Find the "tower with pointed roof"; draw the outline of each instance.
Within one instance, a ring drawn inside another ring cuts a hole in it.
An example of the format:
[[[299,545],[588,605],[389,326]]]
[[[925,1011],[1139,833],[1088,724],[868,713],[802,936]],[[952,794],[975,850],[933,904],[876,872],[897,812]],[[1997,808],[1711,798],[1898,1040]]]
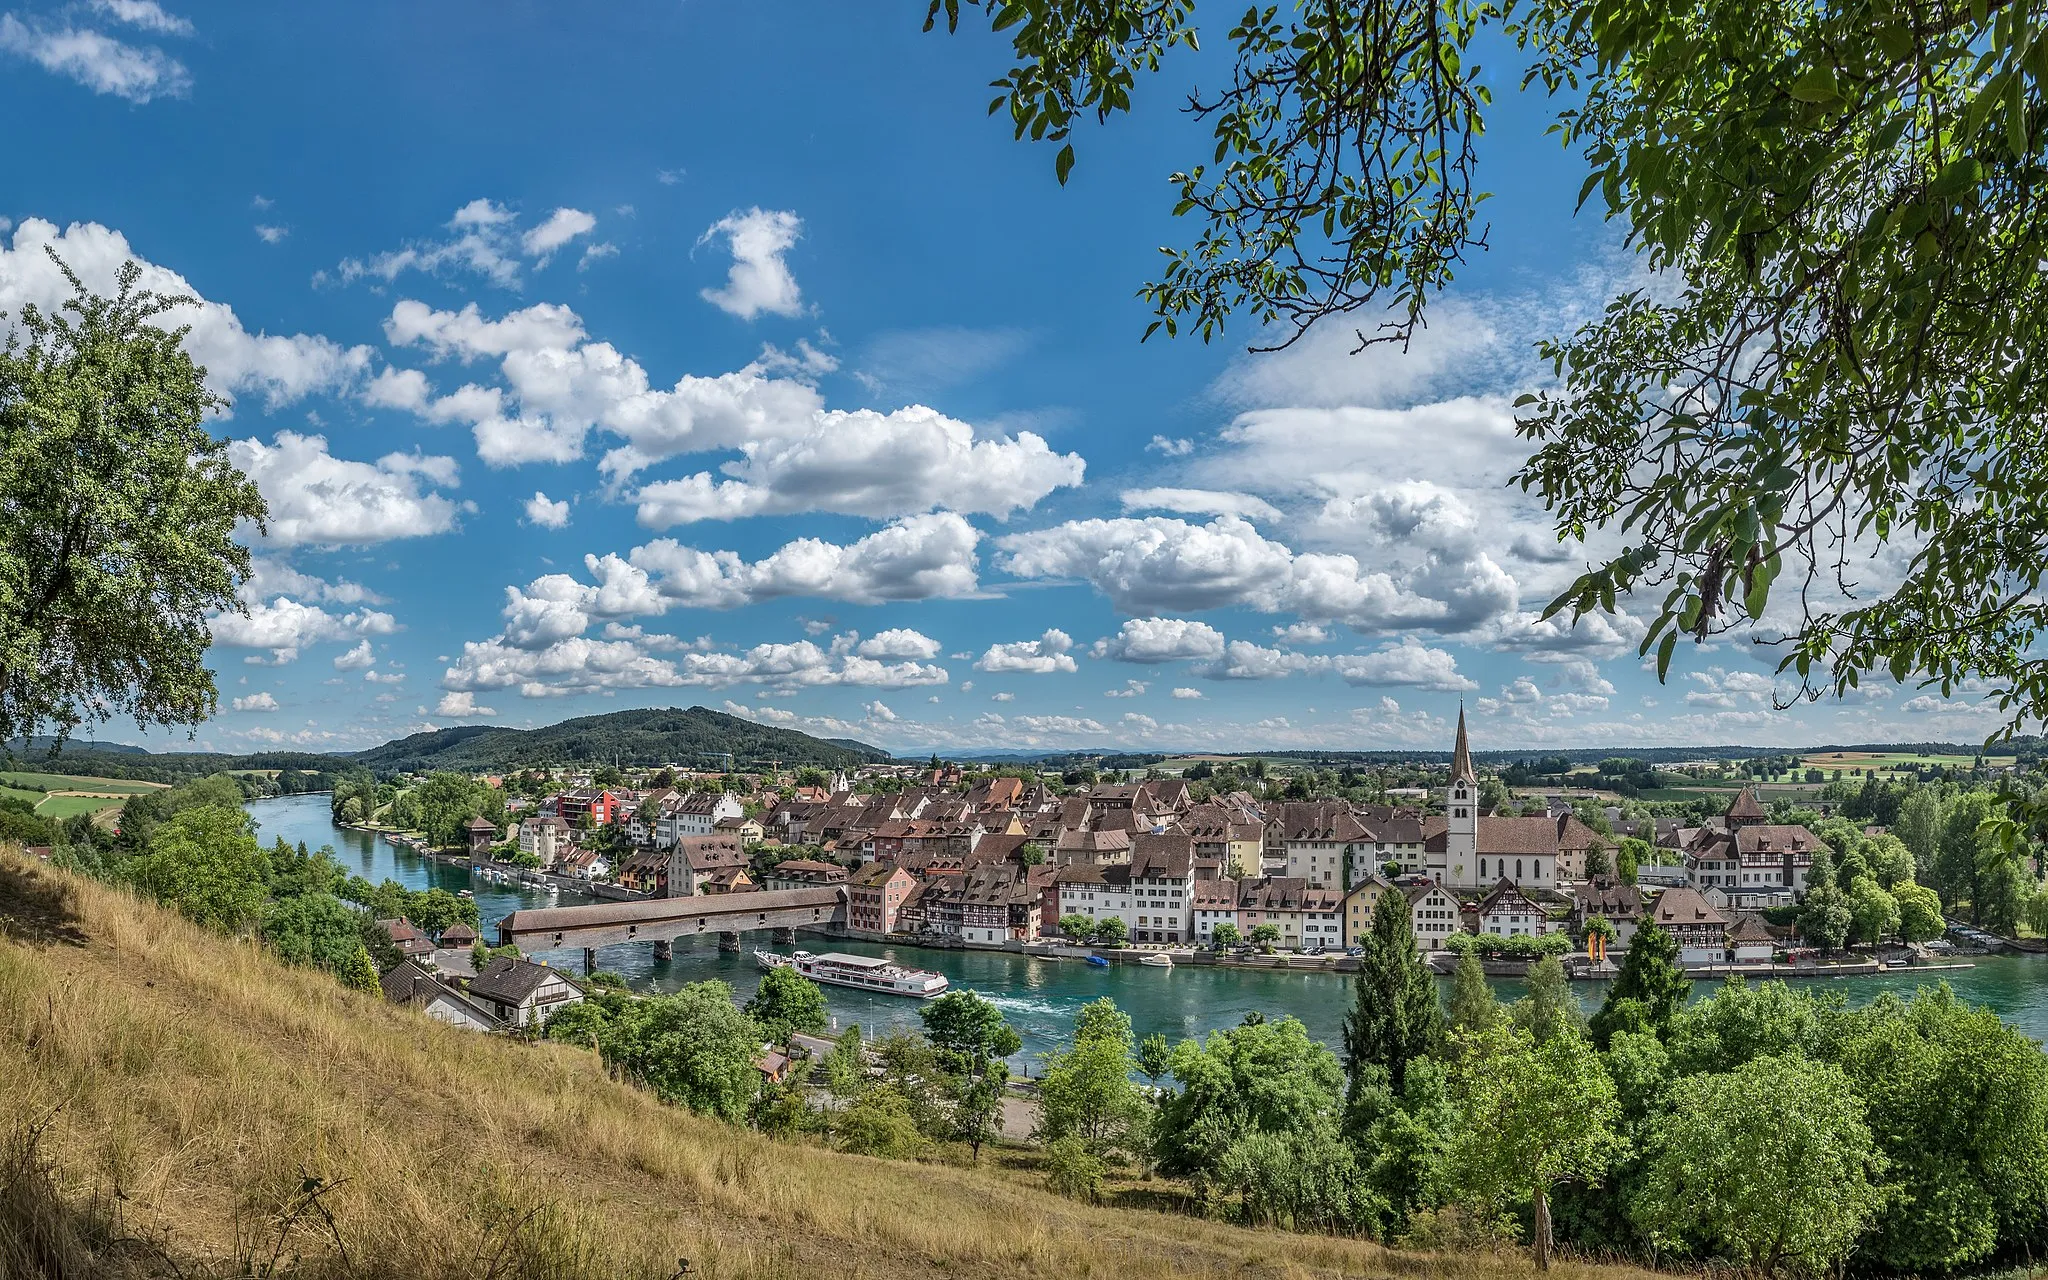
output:
[[[1732,830],[1763,824],[1768,821],[1768,815],[1752,788],[1744,786],[1723,817],[1727,829]]]
[[[1446,830],[1444,851],[1446,882],[1455,885],[1475,884],[1479,821],[1477,781],[1470,755],[1464,711],[1461,704],[1445,805]]]

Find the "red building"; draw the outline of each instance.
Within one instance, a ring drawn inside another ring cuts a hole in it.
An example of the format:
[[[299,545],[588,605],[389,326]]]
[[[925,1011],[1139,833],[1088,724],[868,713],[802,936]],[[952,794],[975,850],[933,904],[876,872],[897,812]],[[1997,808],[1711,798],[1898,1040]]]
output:
[[[572,827],[579,827],[586,817],[592,827],[609,825],[620,820],[624,808],[619,798],[607,789],[566,791],[556,797],[556,815]]]
[[[848,926],[853,929],[885,934],[896,930],[899,911],[917,882],[911,874],[892,863],[875,862],[862,867],[848,879]]]

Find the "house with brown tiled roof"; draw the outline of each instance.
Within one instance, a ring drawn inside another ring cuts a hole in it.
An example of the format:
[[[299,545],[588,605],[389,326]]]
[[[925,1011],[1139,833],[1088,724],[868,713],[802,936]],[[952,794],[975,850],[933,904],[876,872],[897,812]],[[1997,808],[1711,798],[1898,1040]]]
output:
[[[1194,881],[1191,850],[1182,841],[1163,840],[1132,851],[1129,861],[1108,863],[1077,862],[1060,868],[1054,880],[1059,887],[1059,915],[1079,914],[1097,920],[1114,916],[1123,919],[1131,942],[1179,944],[1190,938],[1190,914]]]
[[[1281,935],[1277,945],[1288,950],[1317,946],[1342,949],[1342,893],[1299,877],[1274,877],[1238,881],[1237,899],[1237,925],[1247,935],[1260,925],[1274,925]]]
[[[1131,835],[1128,831],[1061,830],[1054,847],[1053,861],[1057,866],[1087,865],[1104,865],[1129,862],[1131,854]]]
[[[1361,847],[1370,855],[1373,835],[1344,801],[1326,800],[1282,803],[1268,819],[1268,830],[1277,832],[1280,853],[1284,859],[1287,877],[1299,878],[1323,888],[1342,889],[1348,879],[1347,869]]]
[[[1678,944],[1680,963],[1693,965],[1722,963],[1726,953],[1725,936],[1728,920],[1696,890],[1689,887],[1677,887],[1664,890],[1650,907],[1647,915],[1648,923],[1668,932]]]
[[[850,929],[879,934],[893,932],[897,928],[899,911],[919,882],[911,873],[893,863],[874,862],[863,865],[848,876],[848,925]]]
[[[1477,924],[1479,933],[1509,937],[1516,936],[1537,937],[1549,931],[1548,916],[1543,907],[1510,880],[1503,878],[1477,905]]]
[[[1826,845],[1805,826],[1772,824],[1752,790],[1745,787],[1719,822],[1685,832],[1681,849],[1690,887],[1705,893],[1718,890],[1722,899],[1737,909],[1759,909],[1791,903],[1804,895],[1807,875],[1815,853]]]
[[[502,1025],[517,1027],[545,1024],[555,1013],[584,999],[583,990],[559,970],[510,957],[495,958],[465,984],[465,992],[474,1001],[491,1009]]]
[[[1191,939],[1199,945],[1211,944],[1214,928],[1223,923],[1238,928],[1237,911],[1238,881],[1232,876],[1210,879],[1195,879],[1190,888],[1191,914]]]
[[[1038,868],[1027,868],[1012,862],[999,862],[965,870],[959,880],[960,936],[968,942],[993,943],[1034,941],[1040,934],[1042,881],[1034,881],[1032,874]]]
[[[1365,937],[1371,930],[1374,911],[1381,896],[1386,893],[1398,891],[1398,887],[1384,876],[1375,874],[1358,881],[1344,895],[1342,912],[1343,918],[1343,941],[1347,947],[1361,945]]]
[[[789,889],[846,883],[848,877],[848,869],[836,863],[807,859],[787,859],[770,868],[762,877],[761,885],[766,890]]]
[[[739,841],[726,836],[705,834],[680,836],[666,856],[665,875],[656,892],[667,897],[687,897],[711,891],[713,879],[717,879],[717,891],[729,891],[738,886],[728,872],[746,867],[748,859]]]
[[[1639,887],[1604,878],[1573,885],[1571,892],[1572,903],[1571,918],[1574,930],[1583,933],[1588,921],[1596,916],[1604,919],[1615,929],[1614,950],[1625,950],[1632,940],[1644,914],[1645,897]]]
[[[1460,902],[1442,887],[1432,882],[1402,884],[1400,888],[1409,901],[1412,917],[1412,926],[1418,950],[1425,953],[1444,950],[1447,939],[1453,934],[1464,931]]]
[[[418,959],[430,956],[435,949],[432,939],[405,917],[378,920],[378,922],[402,955],[409,959]]]
[[[1769,963],[1777,951],[1777,941],[1762,918],[1755,913],[1745,912],[1739,914],[1724,938],[1730,959],[1737,963]]]

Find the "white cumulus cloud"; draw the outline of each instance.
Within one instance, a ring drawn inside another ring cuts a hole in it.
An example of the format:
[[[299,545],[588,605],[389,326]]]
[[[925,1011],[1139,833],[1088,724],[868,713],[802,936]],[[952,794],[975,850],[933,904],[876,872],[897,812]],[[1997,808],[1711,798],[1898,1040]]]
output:
[[[570,507],[566,500],[555,501],[548,499],[544,492],[538,491],[524,503],[525,518],[534,525],[551,529],[561,529],[568,525],[570,518]]]
[[[1066,632],[1053,628],[1034,640],[992,644],[974,664],[977,669],[993,673],[1020,673],[1037,674],[1070,673],[1077,671],[1077,662],[1071,654],[1074,642]]]
[[[733,259],[724,288],[702,290],[702,297],[728,313],[749,321],[766,312],[793,317],[803,310],[800,289],[784,258],[802,233],[802,222],[794,212],[764,210],[757,207],[742,211],[736,210],[707,229],[698,243],[724,242],[729,248]]]
[[[460,509],[456,501],[434,490],[454,486],[458,479],[456,462],[445,456],[391,453],[370,464],[331,456],[325,437],[282,431],[269,446],[254,438],[230,442],[229,458],[258,485],[269,507],[268,539],[273,545],[360,545],[445,532],[453,528]]]
[[[264,691],[252,695],[236,697],[232,700],[232,709],[238,712],[263,712],[279,710],[281,706],[270,692]]]

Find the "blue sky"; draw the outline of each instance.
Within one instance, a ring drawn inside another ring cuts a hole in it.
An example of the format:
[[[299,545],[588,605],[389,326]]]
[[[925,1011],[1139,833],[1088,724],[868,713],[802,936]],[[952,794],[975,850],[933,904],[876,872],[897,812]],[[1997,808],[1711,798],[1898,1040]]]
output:
[[[1636,617],[1537,626],[1534,613],[1585,562],[1505,480],[1522,455],[1507,405],[1539,375],[1528,349],[1638,278],[1611,228],[1571,214],[1582,171],[1544,135],[1544,105],[1503,88],[1484,150],[1492,236],[1409,353],[1354,357],[1336,327],[1278,356],[1249,356],[1247,327],[1218,343],[1137,341],[1149,316],[1134,296],[1176,228],[1165,174],[1206,149],[1163,79],[1130,118],[1079,136],[1080,165],[1062,190],[1047,149],[1016,143],[984,110],[1004,50],[986,35],[921,35],[922,5],[496,4],[218,5],[82,0],[0,15],[0,114],[15,122],[0,213],[0,311],[62,297],[45,245],[103,287],[126,257],[202,299],[188,343],[235,408],[216,424],[273,508],[246,615],[216,621],[222,712],[197,738],[214,749],[362,747],[431,725],[538,724],[619,707],[694,704],[903,749],[1443,747],[1462,698],[1480,747],[1969,738],[1992,726],[1982,710],[1884,687],[1853,703],[1773,710],[1772,663],[1739,638],[1682,654],[1667,686],[1642,670]]]

